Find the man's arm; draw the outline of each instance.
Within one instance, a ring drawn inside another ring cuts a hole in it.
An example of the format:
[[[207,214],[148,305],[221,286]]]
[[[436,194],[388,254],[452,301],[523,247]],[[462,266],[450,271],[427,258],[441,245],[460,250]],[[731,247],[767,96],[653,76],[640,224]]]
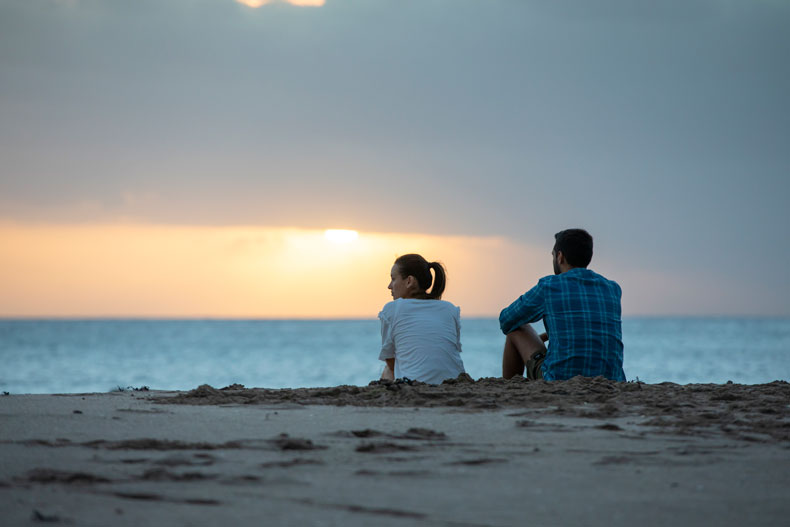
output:
[[[525,324],[535,322],[543,318],[545,313],[543,287],[540,281],[537,285],[525,293],[502,311],[499,318],[501,331],[506,335]]]

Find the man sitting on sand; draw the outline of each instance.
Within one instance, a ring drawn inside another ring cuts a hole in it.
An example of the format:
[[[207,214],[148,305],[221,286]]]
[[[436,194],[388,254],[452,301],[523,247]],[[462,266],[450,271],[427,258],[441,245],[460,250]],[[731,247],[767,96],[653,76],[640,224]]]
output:
[[[503,358],[503,378],[523,375],[526,366],[528,379],[563,380],[579,375],[588,377],[603,376],[614,381],[626,381],[623,369],[623,349],[621,323],[621,289],[618,284],[588,269],[593,253],[593,239],[584,229],[567,229],[556,234],[552,256],[555,275],[542,278],[536,285],[502,311],[499,318],[501,330],[506,336]],[[547,331],[539,336],[529,324],[542,319]],[[548,340],[548,349],[543,345]]]

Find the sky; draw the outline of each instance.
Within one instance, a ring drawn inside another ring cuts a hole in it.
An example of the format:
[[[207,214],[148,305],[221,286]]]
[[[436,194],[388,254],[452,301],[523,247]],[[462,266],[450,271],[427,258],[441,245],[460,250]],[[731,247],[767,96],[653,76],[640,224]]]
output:
[[[0,0],[0,316],[139,316],[374,317],[388,297],[389,266],[396,255],[416,251],[446,264],[449,276],[445,298],[461,306],[464,315],[492,316],[550,271],[554,232],[571,227],[586,227],[596,239],[591,268],[622,284],[625,315],[715,315],[790,316],[790,211],[790,3],[779,0],[598,0],[394,0],[172,0],[100,1],[78,0]],[[356,229],[360,238],[345,245],[322,237],[329,228]]]

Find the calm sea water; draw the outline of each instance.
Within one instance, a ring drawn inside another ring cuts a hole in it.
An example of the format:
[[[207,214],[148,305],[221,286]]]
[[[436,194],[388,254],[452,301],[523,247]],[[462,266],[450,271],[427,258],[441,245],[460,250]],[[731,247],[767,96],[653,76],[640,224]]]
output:
[[[379,376],[383,364],[377,360],[380,339],[378,320],[328,321],[192,320],[0,320],[0,390],[15,393],[61,393],[102,392],[127,386],[185,390],[205,383],[220,387],[239,382],[250,387],[309,387],[345,384],[364,385]],[[703,383],[731,381],[748,384],[790,379],[790,319],[631,318],[623,321],[626,378],[648,382]],[[496,319],[464,319],[462,330],[463,359],[468,373],[475,378],[501,375],[502,338]]]

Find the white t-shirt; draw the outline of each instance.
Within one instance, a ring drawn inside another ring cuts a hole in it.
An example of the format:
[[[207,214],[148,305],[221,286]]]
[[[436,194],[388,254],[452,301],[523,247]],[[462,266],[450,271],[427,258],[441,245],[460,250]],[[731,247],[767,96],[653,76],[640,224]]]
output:
[[[405,377],[431,384],[440,384],[443,380],[456,377],[465,371],[461,357],[460,328],[460,309],[449,302],[432,299],[401,299],[387,303],[379,314],[381,322],[382,346],[379,360],[395,358],[395,378]]]

